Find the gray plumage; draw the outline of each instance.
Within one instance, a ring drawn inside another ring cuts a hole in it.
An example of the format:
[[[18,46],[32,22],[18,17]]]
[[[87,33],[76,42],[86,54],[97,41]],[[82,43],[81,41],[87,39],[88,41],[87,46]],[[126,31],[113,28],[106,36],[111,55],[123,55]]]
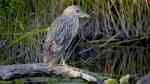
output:
[[[53,30],[48,33],[52,35],[48,35],[46,41],[47,42],[52,41],[50,40],[55,40],[56,43],[60,45],[65,49],[69,47],[68,46],[73,38],[74,38],[74,35],[75,37],[77,33],[79,28],[79,19],[77,17],[73,16],[61,16],[57,18],[51,26],[50,28],[54,28]]]
[[[47,35],[43,49],[43,59],[44,63],[48,63],[49,65],[50,66],[56,64],[57,64],[58,60],[60,60],[61,57],[65,55],[66,54],[64,54],[66,50],[70,47],[71,43],[74,38],[78,33],[79,29],[79,17],[87,17],[89,16],[81,11],[80,10],[79,6],[70,6],[66,8],[61,16],[57,17],[55,21],[51,24],[50,29],[50,30]]]

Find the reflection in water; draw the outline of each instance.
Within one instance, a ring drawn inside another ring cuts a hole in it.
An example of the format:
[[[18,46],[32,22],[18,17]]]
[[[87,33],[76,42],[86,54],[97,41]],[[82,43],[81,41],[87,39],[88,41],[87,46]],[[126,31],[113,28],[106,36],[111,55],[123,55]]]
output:
[[[96,64],[99,65],[98,68],[100,71],[112,73],[123,74],[143,74],[149,71],[150,67],[149,69],[150,63],[149,64],[150,56],[149,58],[150,53],[149,48],[141,47],[131,47],[127,46],[125,47],[121,47],[107,48],[99,49],[100,52],[99,53],[97,57],[97,59]]]

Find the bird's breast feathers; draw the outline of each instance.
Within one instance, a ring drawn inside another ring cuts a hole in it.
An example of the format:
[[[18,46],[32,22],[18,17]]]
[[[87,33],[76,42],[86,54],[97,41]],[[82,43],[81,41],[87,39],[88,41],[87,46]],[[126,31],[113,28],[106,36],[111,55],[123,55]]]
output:
[[[77,17],[69,16],[61,16],[57,18],[56,19],[52,24],[50,28],[52,28],[52,31],[49,32],[47,38],[47,39],[52,40],[54,40],[57,45],[60,45],[64,47],[67,47],[75,36],[77,35],[79,28],[79,19]]]

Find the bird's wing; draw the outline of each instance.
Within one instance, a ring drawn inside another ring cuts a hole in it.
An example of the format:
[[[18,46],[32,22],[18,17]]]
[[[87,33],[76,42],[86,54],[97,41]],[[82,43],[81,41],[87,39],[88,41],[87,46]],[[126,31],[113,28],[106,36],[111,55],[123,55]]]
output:
[[[50,31],[49,30],[48,35],[46,40],[49,46],[51,42],[52,44],[52,41],[57,45],[61,46],[63,49],[67,49],[69,46],[69,45],[74,37],[74,35],[75,37],[78,31],[79,26],[79,22],[78,18],[74,17],[65,16],[61,16],[57,18],[52,24],[50,28],[52,28],[52,31]]]

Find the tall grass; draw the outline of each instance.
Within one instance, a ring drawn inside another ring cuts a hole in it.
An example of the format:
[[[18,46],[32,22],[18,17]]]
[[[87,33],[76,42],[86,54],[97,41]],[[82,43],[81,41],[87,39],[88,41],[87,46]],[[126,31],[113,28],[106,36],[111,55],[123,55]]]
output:
[[[121,41],[131,40],[135,38],[142,37],[149,38],[150,26],[150,18],[149,14],[150,12],[150,8],[149,4],[145,3],[144,0],[0,0],[0,40],[6,44],[0,48],[0,64],[5,64],[28,63],[35,63],[41,61],[40,50],[41,52],[41,47],[47,31],[47,27],[52,23],[54,19],[62,13],[63,9],[69,5],[75,4],[80,5],[82,9],[91,15],[92,19],[91,23],[87,26],[91,29],[95,31],[92,38],[93,39],[109,40],[110,38],[119,33],[119,35],[113,39]],[[142,73],[146,69],[145,65],[149,66],[145,60],[148,56],[149,52],[148,51],[149,49],[146,43],[146,47],[140,47],[135,44],[134,49],[129,46],[124,47],[115,45],[110,47],[99,49],[98,55],[95,59],[99,59],[98,63],[95,63],[95,66],[100,70],[112,73],[122,74],[138,72]],[[106,64],[110,64],[113,66],[109,68]],[[120,47],[116,49],[111,47]],[[120,64],[117,63],[118,59]],[[98,46],[101,45],[99,42]],[[97,64],[101,66],[96,66]],[[104,69],[102,69],[104,65]],[[115,71],[117,68],[117,72]]]

